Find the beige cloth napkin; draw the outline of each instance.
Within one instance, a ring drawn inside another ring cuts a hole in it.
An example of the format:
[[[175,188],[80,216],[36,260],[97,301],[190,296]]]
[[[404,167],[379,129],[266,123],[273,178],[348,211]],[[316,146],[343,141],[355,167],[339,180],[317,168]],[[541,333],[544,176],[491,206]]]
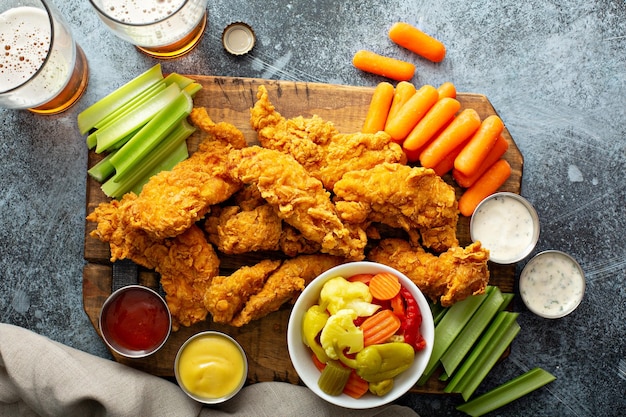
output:
[[[373,410],[350,410],[337,407],[320,399],[305,387],[276,382],[254,384],[245,388],[234,398],[215,408],[205,407],[189,398],[173,383],[120,364],[68,347],[25,329],[0,322],[0,416],[57,416],[70,417],[74,416],[157,417],[162,416],[173,417],[269,416],[275,417],[288,416],[360,416],[417,416],[411,409],[395,405]]]

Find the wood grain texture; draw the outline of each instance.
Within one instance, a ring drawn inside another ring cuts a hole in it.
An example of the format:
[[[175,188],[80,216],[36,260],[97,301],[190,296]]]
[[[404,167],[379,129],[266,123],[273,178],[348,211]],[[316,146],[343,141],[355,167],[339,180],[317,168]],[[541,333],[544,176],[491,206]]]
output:
[[[250,144],[257,143],[256,134],[249,124],[249,110],[254,105],[258,86],[262,84],[267,87],[271,101],[283,116],[288,117],[317,115],[334,123],[338,130],[344,133],[356,132],[361,129],[374,88],[271,80],[189,75],[203,85],[203,90],[196,95],[193,105],[207,108],[208,113],[215,122],[224,121],[234,124],[241,130]],[[290,361],[287,349],[286,332],[290,309],[286,307],[279,311],[239,329],[213,323],[209,320],[173,333],[163,348],[152,356],[141,359],[129,359],[114,355],[117,361],[159,376],[172,378],[174,360],[177,350],[188,337],[203,330],[214,329],[228,333],[241,343],[248,356],[249,362],[248,383],[268,381],[283,381],[297,384],[301,382]],[[83,272],[83,300],[84,308],[95,329],[99,331],[98,318],[101,307],[111,290],[111,273],[109,246],[89,236],[95,225],[86,221],[84,255],[87,262]],[[520,193],[524,158],[505,127],[503,135],[510,145],[505,157],[512,167],[512,175],[500,190]],[[482,119],[497,112],[484,95],[467,93],[459,93],[457,97],[463,108],[474,108]],[[490,264],[491,277],[490,284],[499,286],[503,291],[512,292],[514,287],[515,265],[506,266]],[[88,177],[86,193],[86,211],[90,214],[96,206],[107,199],[100,189],[100,184]],[[222,273],[229,273],[240,266],[257,262],[263,255],[241,257],[229,256],[222,259]],[[462,245],[470,244],[469,231],[469,219],[461,216],[458,226],[457,234]],[[415,392],[442,393],[443,384],[434,377],[425,386],[413,388]],[[158,287],[158,275],[151,271],[140,271],[140,283],[154,288]],[[194,134],[188,141],[190,151],[196,150],[199,135]],[[101,157],[90,151],[88,161],[89,167],[93,166]],[[454,185],[450,177],[446,175],[445,180]],[[458,197],[462,191],[456,187]]]

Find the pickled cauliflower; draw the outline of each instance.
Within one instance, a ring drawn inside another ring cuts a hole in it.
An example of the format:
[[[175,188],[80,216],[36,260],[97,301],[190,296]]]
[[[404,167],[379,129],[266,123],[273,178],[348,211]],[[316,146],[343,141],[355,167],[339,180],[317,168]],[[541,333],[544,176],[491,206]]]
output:
[[[338,359],[339,355],[336,349],[344,350],[348,348],[348,353],[355,353],[361,351],[364,346],[363,331],[354,324],[354,320],[359,316],[353,309],[342,309],[329,317],[320,334],[320,342],[327,356],[332,359]]]
[[[355,311],[357,316],[364,317],[370,316],[376,312],[380,307],[380,305],[370,303],[373,298],[370,292],[367,284],[360,282],[351,282],[342,277],[337,277],[327,281],[324,285],[320,293],[320,305],[324,306],[332,315],[343,309],[350,309]]]

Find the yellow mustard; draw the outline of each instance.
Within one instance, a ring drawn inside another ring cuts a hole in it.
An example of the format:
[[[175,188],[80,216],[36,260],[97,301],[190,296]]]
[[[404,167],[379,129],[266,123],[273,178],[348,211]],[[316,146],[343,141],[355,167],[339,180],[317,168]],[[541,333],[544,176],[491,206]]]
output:
[[[228,396],[238,389],[245,376],[244,358],[238,347],[230,340],[220,335],[214,334],[208,334],[199,337],[189,342],[182,351],[179,358],[178,369],[180,381],[189,392],[198,397],[210,399],[222,398]]]

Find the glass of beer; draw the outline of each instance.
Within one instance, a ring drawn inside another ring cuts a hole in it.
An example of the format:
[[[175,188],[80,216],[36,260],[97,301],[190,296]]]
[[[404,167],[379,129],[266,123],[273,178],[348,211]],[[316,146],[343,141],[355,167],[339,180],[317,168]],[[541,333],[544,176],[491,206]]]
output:
[[[42,0],[1,0],[0,5],[0,107],[11,109],[27,109],[38,114],[57,114],[69,108],[80,98],[88,83],[88,64],[83,52],[73,39],[68,25],[54,6]]]
[[[99,17],[116,36],[136,46],[139,50],[152,57],[163,59],[168,59],[180,57],[190,51],[198,44],[204,33],[207,21],[207,0],[90,0]]]

